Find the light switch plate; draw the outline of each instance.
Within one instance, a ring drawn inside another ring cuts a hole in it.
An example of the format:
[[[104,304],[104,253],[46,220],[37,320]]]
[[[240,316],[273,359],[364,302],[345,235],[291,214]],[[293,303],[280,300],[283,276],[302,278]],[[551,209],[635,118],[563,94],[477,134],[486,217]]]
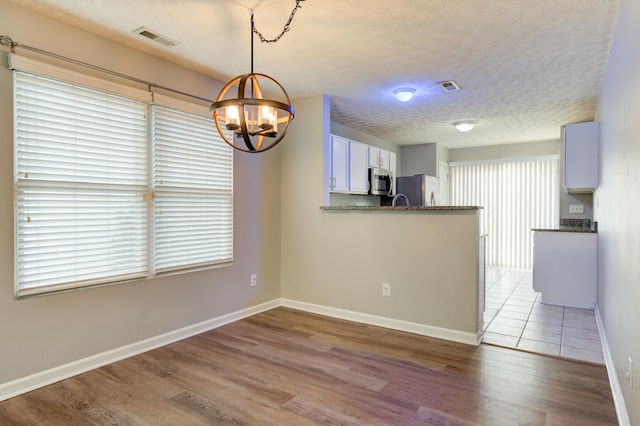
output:
[[[584,206],[582,205],[570,205],[569,208],[569,213],[581,214],[584,213]]]

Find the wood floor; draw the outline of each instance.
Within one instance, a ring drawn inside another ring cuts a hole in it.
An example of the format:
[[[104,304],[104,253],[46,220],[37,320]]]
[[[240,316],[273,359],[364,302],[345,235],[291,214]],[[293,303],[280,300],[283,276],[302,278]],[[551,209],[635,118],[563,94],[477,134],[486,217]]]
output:
[[[606,368],[487,345],[475,347],[330,318],[285,308],[278,308],[196,336],[80,375],[0,403],[0,424],[5,425],[183,425],[208,424],[261,425],[350,424],[421,425],[617,425]]]

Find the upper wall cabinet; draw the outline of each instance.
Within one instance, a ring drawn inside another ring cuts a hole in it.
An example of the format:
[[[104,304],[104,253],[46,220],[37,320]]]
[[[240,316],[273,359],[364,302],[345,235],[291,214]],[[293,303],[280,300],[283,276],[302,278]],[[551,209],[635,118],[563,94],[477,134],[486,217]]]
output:
[[[563,182],[565,190],[569,192],[593,192],[598,185],[598,165],[599,161],[598,157],[599,127],[598,122],[585,122],[587,123],[568,124],[563,127]]]
[[[376,147],[369,146],[368,149],[368,165],[369,167],[373,167],[380,168],[381,166],[381,149]]]
[[[396,153],[384,150],[338,136],[331,135],[330,141],[331,162],[330,166],[329,191],[335,193],[368,194],[369,190],[368,171],[369,167],[378,167],[390,170],[394,179],[396,171]]]
[[[331,173],[329,185],[331,192],[340,192],[345,193],[349,192],[349,140],[338,136],[331,136]]]
[[[375,167],[387,170],[391,170],[391,154],[393,154],[395,160],[395,154],[380,148],[370,146],[368,147],[369,153],[369,159],[368,161],[369,167]],[[395,169],[395,163],[393,167]]]
[[[349,141],[349,192],[359,194],[367,194],[369,189],[368,174],[368,149],[367,145],[354,141]]]

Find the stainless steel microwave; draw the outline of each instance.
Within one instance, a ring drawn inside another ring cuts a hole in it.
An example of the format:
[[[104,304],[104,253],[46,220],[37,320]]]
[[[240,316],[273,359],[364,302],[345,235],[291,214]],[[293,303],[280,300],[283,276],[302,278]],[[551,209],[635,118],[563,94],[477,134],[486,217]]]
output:
[[[369,194],[374,195],[393,195],[393,178],[392,173],[388,170],[383,169],[379,168],[369,168]]]

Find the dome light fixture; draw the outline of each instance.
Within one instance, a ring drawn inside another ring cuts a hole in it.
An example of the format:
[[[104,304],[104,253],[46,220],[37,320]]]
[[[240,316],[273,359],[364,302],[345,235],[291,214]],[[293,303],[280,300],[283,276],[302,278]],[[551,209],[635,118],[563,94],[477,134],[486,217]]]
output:
[[[210,107],[210,111],[217,129],[224,141],[233,148],[242,151],[252,153],[259,153],[271,149],[283,139],[294,116],[294,111],[289,97],[282,85],[272,78],[263,74],[253,72],[253,41],[254,33],[258,35],[261,42],[275,43],[289,30],[291,22],[302,0],[296,0],[296,4],[281,34],[274,39],[268,40],[255,28],[253,10],[251,14],[251,72],[235,77],[222,88],[216,100]],[[278,97],[273,97],[273,93],[280,93]],[[237,97],[233,98],[234,92]],[[268,92],[269,98],[265,97]]]
[[[398,88],[394,90],[394,94],[399,101],[406,102],[410,100],[414,95],[416,91],[414,88],[406,87],[401,87],[403,88]]]
[[[473,129],[477,123],[476,121],[470,120],[462,120],[464,121],[459,121],[452,123],[456,128],[458,131],[463,132],[467,132]]]

